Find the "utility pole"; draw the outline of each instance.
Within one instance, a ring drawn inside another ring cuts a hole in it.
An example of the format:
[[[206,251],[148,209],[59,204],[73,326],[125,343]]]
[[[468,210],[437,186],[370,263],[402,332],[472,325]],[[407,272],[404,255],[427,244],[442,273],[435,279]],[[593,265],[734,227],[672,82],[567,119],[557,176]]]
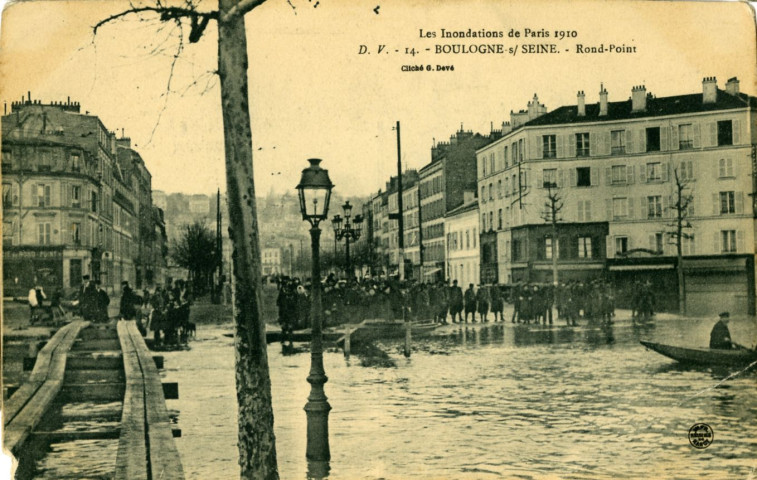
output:
[[[397,143],[397,152],[398,204],[398,225],[399,229],[398,234],[399,258],[399,280],[403,282],[405,278],[404,251],[404,231],[403,208],[403,192],[402,177],[401,154],[400,129],[400,122],[396,121]]]
[[[421,194],[421,189],[420,178],[418,184],[418,195],[417,193],[418,201],[418,222],[419,230],[418,234],[419,246],[419,280],[423,283],[424,277],[423,273],[424,255],[423,236],[422,217]]]

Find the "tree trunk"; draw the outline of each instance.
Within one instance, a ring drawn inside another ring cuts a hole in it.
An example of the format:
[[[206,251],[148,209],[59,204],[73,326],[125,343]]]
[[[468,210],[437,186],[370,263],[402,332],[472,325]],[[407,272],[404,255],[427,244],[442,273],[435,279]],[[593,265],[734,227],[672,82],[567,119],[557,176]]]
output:
[[[267,479],[278,479],[270,383],[265,334],[265,324],[261,314],[261,268],[253,173],[250,117],[249,113],[247,71],[248,65],[244,15],[236,15],[225,21],[218,19],[218,55],[224,134],[228,202],[229,206],[229,232],[233,247],[233,261],[235,309],[235,349],[238,414],[238,440],[240,473],[242,478]],[[236,0],[219,0],[220,19],[236,4]]]

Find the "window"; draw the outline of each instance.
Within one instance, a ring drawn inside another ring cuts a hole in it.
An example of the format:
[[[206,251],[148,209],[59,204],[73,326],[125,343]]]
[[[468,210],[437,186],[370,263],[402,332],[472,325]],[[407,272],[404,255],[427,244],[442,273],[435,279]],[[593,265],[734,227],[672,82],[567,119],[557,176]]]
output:
[[[679,166],[679,172],[678,170],[679,179],[682,180],[689,181],[694,180],[693,165],[693,161],[682,161]]]
[[[472,240],[472,247],[475,248],[476,248],[476,244],[477,232],[475,228],[473,229]]]
[[[656,151],[660,151],[660,127],[651,127],[646,129],[646,152]]]
[[[493,153],[491,153],[490,158],[490,174],[493,174],[495,171],[495,154]]]
[[[49,245],[51,242],[51,223],[39,223],[38,226],[38,243],[42,245]]]
[[[515,165],[517,164],[518,156],[518,145],[517,143],[513,143],[511,147],[512,157],[512,164]]]
[[[15,225],[13,221],[3,221],[3,246],[9,246],[13,244],[14,229]]]
[[[9,150],[3,150],[2,153],[2,169],[4,170],[13,168],[12,167],[12,152]]]
[[[611,152],[613,155],[624,154],[625,152],[625,130],[615,130],[611,132]]]
[[[523,162],[524,154],[524,141],[525,140],[522,139],[518,140],[518,162],[521,163]]]
[[[5,208],[19,205],[18,185],[10,183],[2,183],[3,191],[3,201],[2,203]]]
[[[731,119],[726,121],[718,121],[717,126],[718,146],[729,145],[733,145],[733,134],[732,123]]]
[[[646,168],[647,182],[658,181],[662,180],[662,165],[658,161],[653,163],[647,163]]]
[[[470,247],[470,231],[468,230],[467,229],[465,233],[466,243],[466,249],[469,249]]]
[[[625,254],[628,250],[628,237],[615,237],[615,255],[621,255]]]
[[[664,234],[660,232],[656,232],[652,237],[652,245],[649,246],[654,251],[658,253],[662,253],[664,248],[664,244],[663,242],[664,238]]]
[[[79,245],[81,242],[80,231],[81,233],[81,223],[75,222],[71,224],[71,239],[74,244]]]
[[[502,186],[502,180],[500,179],[497,184],[497,197],[501,199],[503,197]]]
[[[498,211],[498,229],[500,229],[500,231],[503,227],[503,212],[501,208]]]
[[[504,167],[506,170],[509,166],[508,148],[506,145],[504,148],[504,155],[503,153],[504,159]]]
[[[736,244],[736,234],[735,230],[722,230],[721,233],[721,253],[733,253],[737,251]]]
[[[719,177],[723,178],[724,177],[734,177],[733,163],[731,158],[723,158],[719,160]]]
[[[50,206],[51,202],[51,185],[36,184],[35,201],[35,205],[39,207],[43,207]]]
[[[494,229],[493,216],[493,212],[489,212],[489,229],[492,230]]]
[[[93,191],[92,193],[91,191],[91,211],[96,213],[98,210],[97,206],[98,202],[97,193]]]
[[[75,185],[71,187],[71,207],[76,208],[81,208],[81,186]]]
[[[518,184],[517,175],[512,175],[512,192],[513,194],[517,194],[518,192]]]
[[[662,205],[661,196],[647,196],[647,206],[648,218],[662,218]]]
[[[559,237],[554,243],[554,249],[553,246],[553,241],[552,237],[545,237],[545,259],[552,259],[553,251],[556,251],[557,258],[559,258]]]
[[[542,140],[543,138],[543,158],[556,158],[556,135],[543,135]]]
[[[620,218],[628,216],[628,203],[627,198],[623,197],[624,198],[613,198],[612,204],[613,210],[613,218]]]
[[[591,200],[578,200],[578,210],[577,208],[578,215],[578,222],[588,221],[592,221],[591,206]]]
[[[581,157],[589,156],[590,152],[589,133],[576,133],[576,156]]]
[[[482,169],[482,175],[485,176],[487,175],[487,162],[485,156],[483,156],[481,157]]]
[[[489,201],[493,201],[493,185],[494,184],[490,183],[488,188],[489,190],[489,195],[488,197]]]
[[[485,186],[482,186],[481,189],[481,196],[480,194],[481,199],[481,203],[485,203],[486,201],[485,190]]]
[[[612,166],[611,171],[611,180],[613,185],[627,184],[627,167],[624,165],[615,165],[617,166]]]
[[[578,237],[578,258],[592,258],[592,250],[591,237]]]
[[[482,215],[482,220],[481,231],[486,231],[486,215],[484,212]]]
[[[74,171],[78,172],[80,169],[80,156],[77,154],[72,154],[71,157],[71,167],[72,171]]]
[[[577,181],[576,185],[579,187],[587,187],[591,186],[591,167],[577,167],[576,170],[577,177]]]
[[[693,148],[693,143],[692,124],[683,124],[678,126],[679,134],[679,149],[683,150]]]
[[[543,169],[543,188],[557,188],[557,169]]]
[[[50,151],[43,151],[40,153],[39,164],[39,171],[50,171],[52,164],[52,155]]]
[[[695,244],[695,238],[696,237],[692,236],[688,238],[683,238],[682,247],[682,251],[683,255],[693,255],[696,253]]]
[[[736,212],[735,205],[735,199],[733,191],[728,191],[719,193],[720,205],[720,214],[732,214]]]
[[[505,177],[504,190],[504,192],[505,196],[509,196],[511,194],[510,185],[510,181],[509,177]]]

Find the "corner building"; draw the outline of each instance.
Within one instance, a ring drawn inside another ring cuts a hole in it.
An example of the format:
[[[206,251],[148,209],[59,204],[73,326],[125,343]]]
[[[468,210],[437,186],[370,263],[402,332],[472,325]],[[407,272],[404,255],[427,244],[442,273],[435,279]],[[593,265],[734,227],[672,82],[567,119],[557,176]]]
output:
[[[703,79],[701,92],[657,98],[640,85],[633,88],[629,100],[611,103],[606,88],[600,88],[598,103],[586,104],[584,91],[577,92],[576,102],[516,125],[501,138],[477,150],[481,248],[485,248],[484,236],[496,238],[494,261],[480,268],[496,270],[499,284],[521,281],[552,282],[552,255],[558,255],[559,281],[607,278],[615,285],[617,306],[627,308],[634,282],[651,281],[657,294],[658,309],[677,310],[677,250],[673,235],[679,209],[676,183],[682,183],[692,200],[683,213],[691,227],[685,230],[692,238],[681,241],[688,312],[702,314],[725,310],[738,314],[755,314],[755,212],[753,194],[755,187],[755,98],[740,92],[738,78],[729,79],[722,91],[713,76]],[[552,239],[551,224],[544,219],[550,194],[562,204],[557,239]]]

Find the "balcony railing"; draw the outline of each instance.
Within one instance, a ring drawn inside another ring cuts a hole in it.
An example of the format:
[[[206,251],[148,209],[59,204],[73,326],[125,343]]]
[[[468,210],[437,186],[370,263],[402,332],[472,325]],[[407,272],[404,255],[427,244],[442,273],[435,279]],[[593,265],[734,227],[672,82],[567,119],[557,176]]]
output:
[[[683,140],[679,141],[679,149],[683,150],[686,149],[692,149],[693,147],[693,140]]]
[[[614,155],[620,155],[625,154],[625,146],[613,146],[611,149],[611,153]]]
[[[579,148],[578,150],[577,148],[576,156],[581,157],[588,157],[590,154],[590,149],[588,148]]]

